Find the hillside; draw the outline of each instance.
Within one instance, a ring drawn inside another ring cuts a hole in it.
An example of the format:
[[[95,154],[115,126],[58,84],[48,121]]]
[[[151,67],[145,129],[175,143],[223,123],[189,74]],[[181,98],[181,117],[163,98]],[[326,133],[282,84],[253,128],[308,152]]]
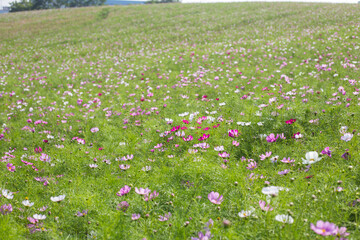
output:
[[[332,239],[360,239],[359,224],[359,122],[360,12],[357,4],[258,3],[170,4],[79,8],[0,14],[0,239],[207,239],[322,239],[322,235]]]

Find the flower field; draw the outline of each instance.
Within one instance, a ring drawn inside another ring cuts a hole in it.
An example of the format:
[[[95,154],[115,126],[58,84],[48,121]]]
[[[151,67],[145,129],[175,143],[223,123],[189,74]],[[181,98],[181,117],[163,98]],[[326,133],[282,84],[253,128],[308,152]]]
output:
[[[226,4],[170,4],[66,9],[5,14],[0,16],[0,239],[269,239],[360,239],[360,201],[359,130],[360,110],[360,13],[357,5],[274,3],[230,3]]]

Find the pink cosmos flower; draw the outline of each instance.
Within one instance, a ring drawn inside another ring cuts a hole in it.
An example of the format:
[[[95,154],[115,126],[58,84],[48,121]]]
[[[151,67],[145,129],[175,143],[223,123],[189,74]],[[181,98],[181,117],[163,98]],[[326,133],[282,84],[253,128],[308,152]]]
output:
[[[224,153],[218,153],[219,156],[223,158],[227,158],[230,157],[230,154],[226,152],[222,152]]]
[[[240,143],[234,140],[232,143],[234,146],[239,146]]]
[[[285,175],[289,173],[290,171],[290,169],[286,169],[282,171],[279,171],[278,174],[280,175]]]
[[[85,144],[85,140],[80,138],[78,138],[77,141],[79,144]]]
[[[286,139],[285,135],[283,134],[285,133],[282,133],[278,136],[282,139]]]
[[[329,156],[331,159],[331,152],[332,152],[329,147],[325,147],[327,148],[324,148],[324,150],[322,150],[321,154],[325,155],[325,154]]]
[[[276,141],[280,136],[278,133],[276,137],[275,138],[275,134],[272,133],[266,137],[267,142],[276,142]]]
[[[351,235],[345,231],[347,231],[347,228],[345,227],[338,228],[337,226],[337,231],[336,236],[339,237],[345,237],[349,235]],[[344,238],[340,238],[340,240],[345,240]]]
[[[207,240],[211,239],[212,236],[210,231],[208,229],[205,233],[205,235],[203,232],[199,232],[198,234],[198,238],[196,237],[191,237],[191,240]]]
[[[11,163],[9,163],[6,165],[7,169],[11,172],[14,172],[16,167]]]
[[[118,196],[122,196],[130,192],[131,189],[132,188],[127,185],[126,185],[122,188],[121,188],[119,192],[115,194]]]
[[[208,198],[210,201],[211,202],[215,204],[221,204],[223,200],[223,195],[219,196],[221,195],[217,192],[212,192],[208,194]]]
[[[205,140],[209,138],[210,134],[206,135],[207,134],[202,134],[204,135],[197,140],[201,141]]]
[[[38,158],[42,161],[45,162],[50,162],[50,158],[51,159],[47,154],[43,153],[40,154],[42,155]]]
[[[193,138],[190,134],[186,139],[184,136],[183,140],[187,142],[188,141],[194,140],[193,139]]]
[[[237,131],[239,130],[233,129],[235,130],[230,130],[228,131],[228,135],[233,138],[237,137],[241,134]]]
[[[122,210],[120,211],[126,212],[126,210],[127,210],[129,206],[128,202],[124,201],[120,202],[117,206],[117,210]]]
[[[264,160],[269,157],[271,156],[272,152],[266,152],[264,156],[264,154],[259,155],[260,159],[260,160]]]
[[[121,164],[120,166],[119,164],[119,168],[123,170],[126,170],[130,168],[130,165],[125,165]]]
[[[169,211],[168,213],[163,216],[160,215],[159,217],[159,221],[168,221],[172,215]]]
[[[253,162],[250,162],[246,168],[250,170],[255,170],[253,169],[257,168],[257,164],[254,160]]]
[[[292,119],[285,121],[285,123],[290,125],[296,122],[296,119]]]
[[[324,222],[320,220],[318,221],[317,222],[315,227],[315,225],[311,223],[311,229],[317,234],[324,236],[335,235],[337,232],[337,226],[333,223],[328,222]]]
[[[290,157],[286,158],[285,156],[281,161],[281,162],[286,163],[292,163],[296,161],[294,159],[290,159]]]
[[[159,196],[159,193],[155,191],[152,193],[148,194],[144,196],[144,201],[147,201],[152,200]]]
[[[42,149],[43,148],[39,147],[34,149],[35,153],[41,153],[42,151]]]
[[[259,204],[260,208],[264,211],[271,211],[273,210],[273,206],[272,208],[268,203],[266,206],[266,202],[261,200],[260,199]]]
[[[99,128],[95,127],[93,129],[92,127],[90,131],[93,133],[100,131],[99,130]]]
[[[152,191],[148,188],[144,189],[145,188],[139,188],[139,190],[136,186],[135,188],[135,192],[140,195],[146,195],[150,193]]]
[[[7,204],[3,205],[0,207],[0,212],[4,215],[6,215],[12,212],[13,210],[12,206],[11,204],[5,205]]]
[[[135,220],[136,220],[140,218],[140,214],[132,214],[132,218],[130,219]]]

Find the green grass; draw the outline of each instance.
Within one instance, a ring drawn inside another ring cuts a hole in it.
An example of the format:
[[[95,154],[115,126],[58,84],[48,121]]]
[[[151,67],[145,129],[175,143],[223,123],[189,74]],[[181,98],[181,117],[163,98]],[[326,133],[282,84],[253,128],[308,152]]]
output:
[[[335,239],[335,236],[321,237],[309,227],[320,219],[347,228],[348,239],[359,239],[359,206],[349,204],[359,198],[359,97],[359,36],[360,16],[358,5],[274,3],[229,3],[224,4],[160,4],[154,5],[80,8],[26,12],[0,15],[0,135],[0,188],[14,192],[13,200],[0,196],[0,207],[11,203],[13,210],[8,215],[0,215],[0,239],[190,239],[203,230],[210,218],[215,221],[210,230],[213,239]],[[306,172],[301,160],[310,151],[320,152],[330,146],[332,157],[325,155]],[[148,188],[160,195],[148,203],[135,192],[135,187]],[[187,143],[171,131],[168,136],[159,136],[176,126],[186,127],[183,131],[195,139]],[[289,188],[270,199],[261,192],[267,184]],[[29,232],[28,219],[35,214],[44,214],[47,218],[39,221],[39,231]],[[208,200],[208,194],[213,191],[223,195],[223,202],[217,206]],[[284,224],[274,220],[277,214],[292,215],[294,224]],[[269,143],[261,135],[284,133],[286,138]],[[208,142],[209,148],[190,154],[189,149],[199,142]],[[260,159],[259,155],[269,152],[280,157],[277,163]],[[272,212],[261,212],[259,200],[271,200]],[[353,138],[347,142],[343,141],[339,129],[346,125]],[[226,164],[214,149],[221,145],[230,156]],[[41,161],[40,154],[33,151],[39,147],[51,158],[50,162]],[[256,217],[240,218],[238,212],[253,209]],[[127,184],[132,190],[121,198],[115,194]],[[126,212],[117,210],[117,204],[125,200],[130,204]],[[241,134],[235,138],[227,136],[230,129],[237,129]],[[49,198],[66,194],[65,199],[57,204]],[[115,160],[131,154],[135,157],[125,162]],[[159,221],[159,215],[172,214],[168,221]],[[21,203],[27,198],[35,204],[27,208]],[[89,210],[83,218],[75,216],[77,211]],[[293,164],[281,163],[284,157],[296,160]],[[256,161],[257,168],[248,170],[249,161]],[[131,215],[139,212],[141,218],[133,222]],[[7,163],[12,163],[17,169],[13,172],[8,170]],[[119,164],[131,165],[128,170],[120,170]],[[291,138],[297,131],[304,136],[300,139]],[[211,136],[204,141],[198,140],[204,133]],[[85,144],[78,144],[74,137],[85,139]],[[47,186],[34,178],[47,178]],[[202,116],[209,117],[200,124],[195,122]],[[22,130],[25,126],[34,127],[34,132]],[[347,151],[352,155],[347,160],[341,156]],[[277,173],[286,169],[291,170],[286,176]],[[284,122],[290,119],[297,119],[291,126]],[[223,220],[230,220],[231,226],[224,226]],[[336,186],[341,186],[344,191],[334,192]],[[100,130],[94,133],[89,130],[97,126]],[[191,122],[189,114],[198,112]],[[38,171],[23,162],[31,162]],[[338,87],[343,87],[347,94],[342,94]],[[161,151],[153,147],[162,143]],[[34,124],[38,119],[48,123]],[[233,146],[233,140],[239,141],[239,146]],[[93,169],[88,166],[95,163],[99,166]],[[141,170],[150,165],[151,171]],[[172,119],[173,123],[168,125],[166,119]],[[252,122],[243,126],[239,122]],[[42,206],[49,207],[41,213]]]

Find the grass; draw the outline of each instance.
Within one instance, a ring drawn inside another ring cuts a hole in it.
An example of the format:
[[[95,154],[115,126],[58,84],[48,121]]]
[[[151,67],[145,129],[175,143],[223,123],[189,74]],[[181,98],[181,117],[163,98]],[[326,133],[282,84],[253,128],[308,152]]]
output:
[[[359,186],[360,179],[358,163],[359,99],[359,37],[360,16],[357,5],[276,3],[228,3],[224,4],[166,4],[137,6],[95,7],[26,12],[0,15],[0,135],[0,188],[14,193],[12,198],[0,197],[0,239],[189,239],[207,231],[215,239],[335,239],[336,236],[321,237],[309,227],[322,219],[347,228],[348,239],[359,239]],[[309,166],[302,161],[308,151],[320,152],[330,146],[331,157],[323,153],[321,160]],[[160,194],[149,202],[135,192],[135,187],[148,188]],[[271,197],[261,192],[268,185],[289,188]],[[224,197],[220,205],[208,200],[209,192],[217,192]],[[292,216],[294,223],[281,223],[274,219],[279,213]],[[353,134],[351,141],[341,140],[340,128],[347,126],[345,132]],[[269,201],[274,211],[261,211],[259,200]],[[287,138],[269,142],[265,137],[271,134],[283,134]],[[221,145],[230,156],[224,159],[213,149]],[[240,219],[239,212],[252,209],[255,216]],[[124,197],[115,194],[126,185],[132,188]],[[34,214],[45,215],[45,219],[29,225]],[[117,210],[123,200],[130,204],[126,211]],[[63,201],[54,202],[49,198],[65,194]],[[228,130],[239,130],[238,137],[229,137]],[[159,217],[171,212],[171,217],[166,221],[159,221]],[[259,156],[272,151],[271,156],[261,161]],[[296,160],[289,164],[281,162],[284,157]],[[25,207],[22,202],[27,199],[35,205]],[[132,220],[132,214],[141,214],[139,220]],[[131,161],[118,160],[132,154]],[[292,125],[284,123],[290,119],[297,119]],[[204,134],[210,134],[208,139],[198,140]],[[122,164],[131,166],[126,170],[119,169]],[[13,210],[5,212],[5,206],[10,204]],[[203,149],[195,144],[207,142]],[[215,222],[204,230],[211,218]],[[83,216],[75,216],[84,210],[88,213]],[[298,139],[293,138],[298,131],[302,137]],[[285,175],[278,174],[285,169],[290,171]],[[276,163],[269,159],[279,155]],[[190,134],[194,140],[184,141]],[[247,165],[256,162],[253,170]],[[172,132],[177,125],[183,128]],[[41,146],[42,152],[34,152]],[[95,169],[88,164],[97,164]]]

